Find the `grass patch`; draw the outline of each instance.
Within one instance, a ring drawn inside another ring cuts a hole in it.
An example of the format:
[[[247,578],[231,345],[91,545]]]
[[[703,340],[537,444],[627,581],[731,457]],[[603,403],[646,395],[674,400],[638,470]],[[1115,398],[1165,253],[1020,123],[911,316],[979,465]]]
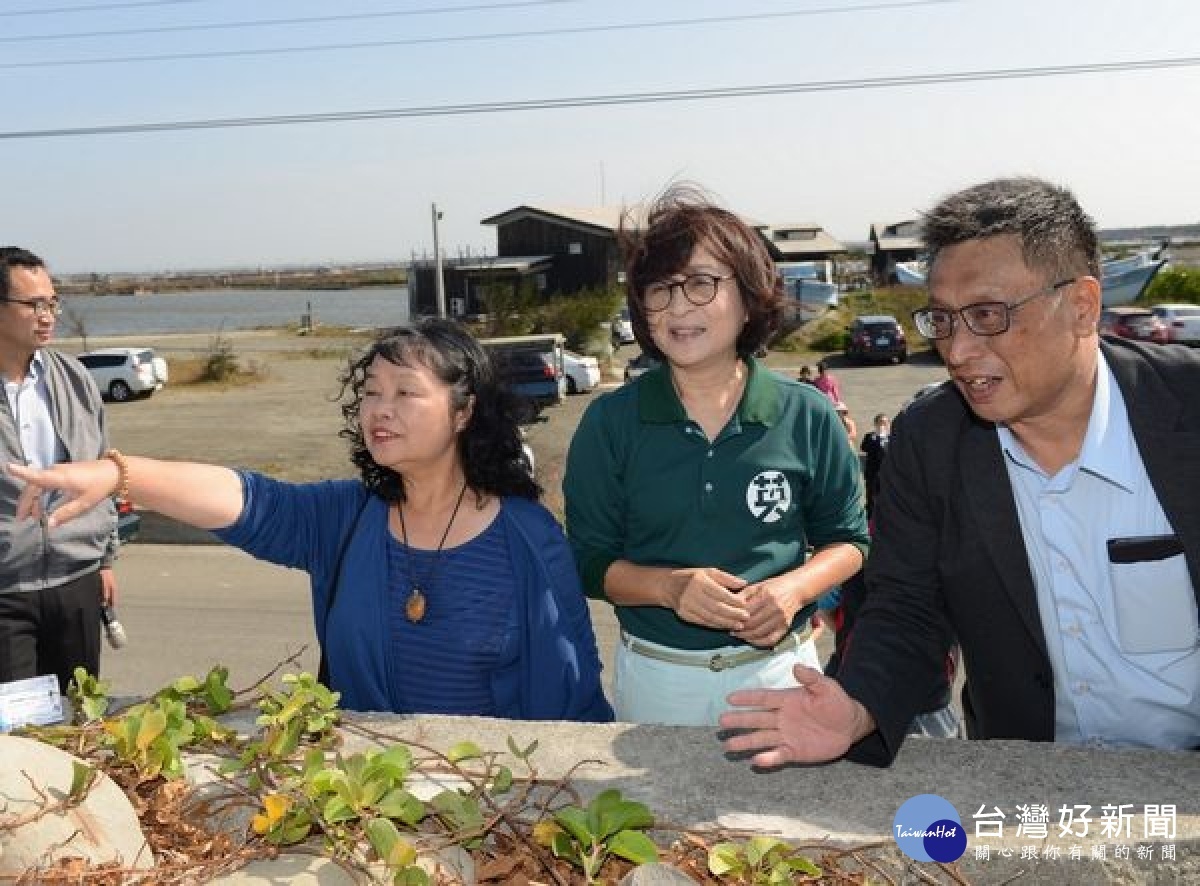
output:
[[[916,331],[911,315],[912,311],[927,304],[928,296],[925,288],[907,287],[893,287],[842,294],[837,307],[829,309],[826,313],[786,334],[772,345],[772,349],[787,352],[811,351],[828,353],[842,350],[846,342],[846,329],[857,316],[875,314],[893,315],[903,327],[911,347],[925,341]]]
[[[313,338],[347,338],[367,340],[372,339],[375,334],[375,330],[349,326],[318,323],[308,330],[297,322],[291,322],[283,326],[285,333]]]
[[[234,365],[218,378],[214,376],[209,356],[171,358],[169,365],[170,386],[201,386],[218,388],[241,387],[258,383],[269,377],[269,369],[266,363],[256,360],[241,361],[235,360]]]
[[[323,347],[317,346],[302,349],[282,351],[275,354],[277,358],[292,360],[311,359],[330,359],[347,360],[360,349],[356,346],[346,345],[337,346],[331,345]]]

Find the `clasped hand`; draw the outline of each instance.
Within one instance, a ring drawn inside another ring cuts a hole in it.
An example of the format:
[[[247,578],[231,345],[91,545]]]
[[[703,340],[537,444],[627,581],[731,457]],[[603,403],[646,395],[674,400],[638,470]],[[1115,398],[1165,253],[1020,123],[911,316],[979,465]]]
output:
[[[776,645],[788,632],[799,605],[784,581],[772,579],[750,585],[741,578],[714,567],[675,569],[671,573],[671,591],[672,607],[680,618],[692,623],[727,631],[747,643],[766,648]]]

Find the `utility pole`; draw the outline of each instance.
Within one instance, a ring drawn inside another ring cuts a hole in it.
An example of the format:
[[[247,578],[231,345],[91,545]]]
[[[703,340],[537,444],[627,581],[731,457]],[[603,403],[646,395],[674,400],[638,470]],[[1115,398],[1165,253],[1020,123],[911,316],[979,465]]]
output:
[[[435,262],[435,284],[437,316],[444,319],[447,315],[442,260],[439,242],[438,222],[443,216],[434,202],[432,209],[433,243]]]

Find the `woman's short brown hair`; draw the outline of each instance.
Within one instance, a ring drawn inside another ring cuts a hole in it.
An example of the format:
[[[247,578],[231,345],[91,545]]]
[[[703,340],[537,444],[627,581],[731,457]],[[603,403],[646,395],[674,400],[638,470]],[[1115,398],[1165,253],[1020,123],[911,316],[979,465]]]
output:
[[[749,319],[736,340],[737,355],[747,357],[764,348],[781,325],[784,309],[784,287],[761,234],[732,212],[717,206],[694,185],[675,185],[658,197],[647,211],[644,224],[639,225],[631,210],[625,211],[619,235],[626,261],[627,298],[634,335],[643,352],[660,360],[666,359],[651,338],[642,296],[647,285],[670,277],[686,267],[697,246],[704,245],[714,256],[729,266],[736,280]]]

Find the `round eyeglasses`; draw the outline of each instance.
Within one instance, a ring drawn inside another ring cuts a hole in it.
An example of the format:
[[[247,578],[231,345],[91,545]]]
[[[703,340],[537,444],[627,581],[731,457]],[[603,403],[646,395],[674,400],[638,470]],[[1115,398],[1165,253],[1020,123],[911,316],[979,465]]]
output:
[[[721,282],[734,278],[732,274],[723,276],[705,273],[692,273],[677,281],[660,281],[649,284],[643,289],[642,300],[645,310],[649,312],[658,312],[666,310],[672,302],[674,291],[678,288],[689,303],[696,306],[703,306],[713,301],[716,296]]]
[[[958,310],[928,307],[911,312],[918,332],[925,338],[936,341],[952,338],[959,316],[971,332],[979,336],[995,336],[1005,333],[1011,326],[1012,314],[1018,309],[1038,297],[1051,294],[1077,281],[1077,277],[1060,281],[1010,303],[999,300],[973,303]]]

